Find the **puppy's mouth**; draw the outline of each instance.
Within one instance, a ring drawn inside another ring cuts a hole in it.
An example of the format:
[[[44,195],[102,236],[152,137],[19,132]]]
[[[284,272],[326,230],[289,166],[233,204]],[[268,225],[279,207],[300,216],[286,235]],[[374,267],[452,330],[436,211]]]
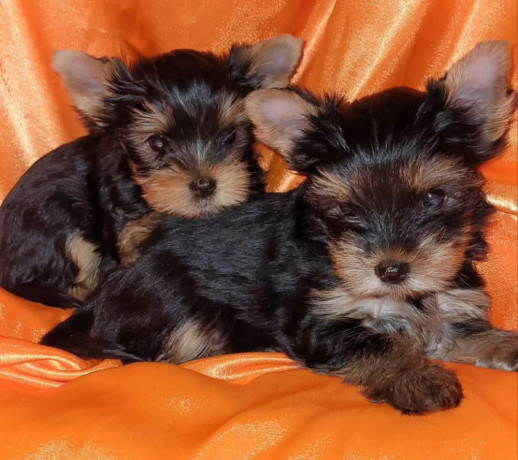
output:
[[[418,297],[443,290],[449,285],[450,280],[423,277],[418,275],[413,275],[410,267],[406,273],[400,269],[393,268],[372,270],[372,274],[365,274],[361,280],[348,277],[341,277],[345,289],[352,295],[359,298],[390,298],[396,300],[401,300],[409,298]]]
[[[196,217],[211,216],[219,213],[226,209],[242,204],[248,200],[250,192],[248,183],[234,184],[230,188],[224,184],[211,186],[208,190],[194,190],[189,186],[191,206],[191,217]]]

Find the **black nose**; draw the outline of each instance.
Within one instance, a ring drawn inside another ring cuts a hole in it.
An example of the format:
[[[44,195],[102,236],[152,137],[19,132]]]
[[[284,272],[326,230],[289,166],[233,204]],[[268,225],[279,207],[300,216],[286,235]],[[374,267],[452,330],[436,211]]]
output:
[[[192,190],[194,194],[201,198],[205,198],[213,194],[216,188],[216,181],[212,179],[208,178],[202,178],[192,181],[189,185],[190,189]]]
[[[380,264],[375,267],[375,272],[378,277],[384,282],[394,284],[398,284],[402,282],[406,277],[410,271],[410,266],[406,263],[397,263],[389,262]]]

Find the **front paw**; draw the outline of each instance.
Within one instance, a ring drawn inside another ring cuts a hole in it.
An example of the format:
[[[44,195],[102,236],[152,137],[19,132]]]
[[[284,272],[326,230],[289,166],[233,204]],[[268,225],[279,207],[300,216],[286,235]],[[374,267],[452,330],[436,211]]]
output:
[[[430,364],[424,367],[404,372],[381,383],[367,387],[366,396],[371,400],[377,402],[386,402],[398,409],[404,414],[422,414],[457,407],[463,399],[462,386],[453,372],[438,366]]]
[[[518,335],[510,331],[499,331],[492,342],[488,340],[485,346],[484,353],[480,353],[486,357],[484,358],[480,358],[475,361],[476,366],[491,368],[509,371],[518,371]]]

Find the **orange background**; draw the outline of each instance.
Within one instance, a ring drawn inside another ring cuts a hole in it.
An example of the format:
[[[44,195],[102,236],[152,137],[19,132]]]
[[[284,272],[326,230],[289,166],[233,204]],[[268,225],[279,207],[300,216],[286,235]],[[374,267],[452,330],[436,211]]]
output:
[[[518,374],[448,364],[458,373],[467,397],[458,409],[423,417],[406,417],[387,406],[368,403],[354,387],[344,385],[336,378],[318,376],[297,367],[281,354],[247,354],[205,359],[184,365],[138,364],[122,367],[118,361],[90,362],[36,343],[40,336],[70,313],[33,304],[0,290],[0,459],[284,459],[517,459]],[[237,41],[253,42],[286,32],[306,39],[305,54],[294,81],[320,93],[328,90],[354,99],[398,84],[422,88],[427,76],[437,76],[482,39],[510,39],[516,67],[517,4],[515,0],[383,0],[280,0],[259,2],[250,0],[173,1],[153,0],[1,0],[0,17],[0,200],[4,197],[22,173],[42,154],[84,133],[59,80],[49,67],[53,49],[76,48],[95,55],[152,54],[182,47],[221,52]],[[517,329],[517,148],[516,121],[512,128],[509,147],[503,157],[484,167],[490,199],[499,209],[489,235],[491,250],[489,261],[480,265],[494,299],[493,321],[501,327]],[[264,166],[270,170],[270,190],[285,190],[301,180],[286,172],[280,159],[262,148]]]

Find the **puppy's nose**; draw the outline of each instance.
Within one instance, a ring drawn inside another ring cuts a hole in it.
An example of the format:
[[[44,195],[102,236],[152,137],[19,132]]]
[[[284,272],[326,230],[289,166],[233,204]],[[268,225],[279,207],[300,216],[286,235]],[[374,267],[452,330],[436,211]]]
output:
[[[392,284],[398,284],[402,282],[406,277],[410,271],[410,267],[408,263],[401,263],[389,262],[380,264],[375,267],[375,272],[378,277],[384,282]]]
[[[201,178],[192,181],[189,185],[190,189],[192,190],[194,194],[201,198],[205,198],[213,194],[216,188],[216,181],[212,179],[208,178]]]

